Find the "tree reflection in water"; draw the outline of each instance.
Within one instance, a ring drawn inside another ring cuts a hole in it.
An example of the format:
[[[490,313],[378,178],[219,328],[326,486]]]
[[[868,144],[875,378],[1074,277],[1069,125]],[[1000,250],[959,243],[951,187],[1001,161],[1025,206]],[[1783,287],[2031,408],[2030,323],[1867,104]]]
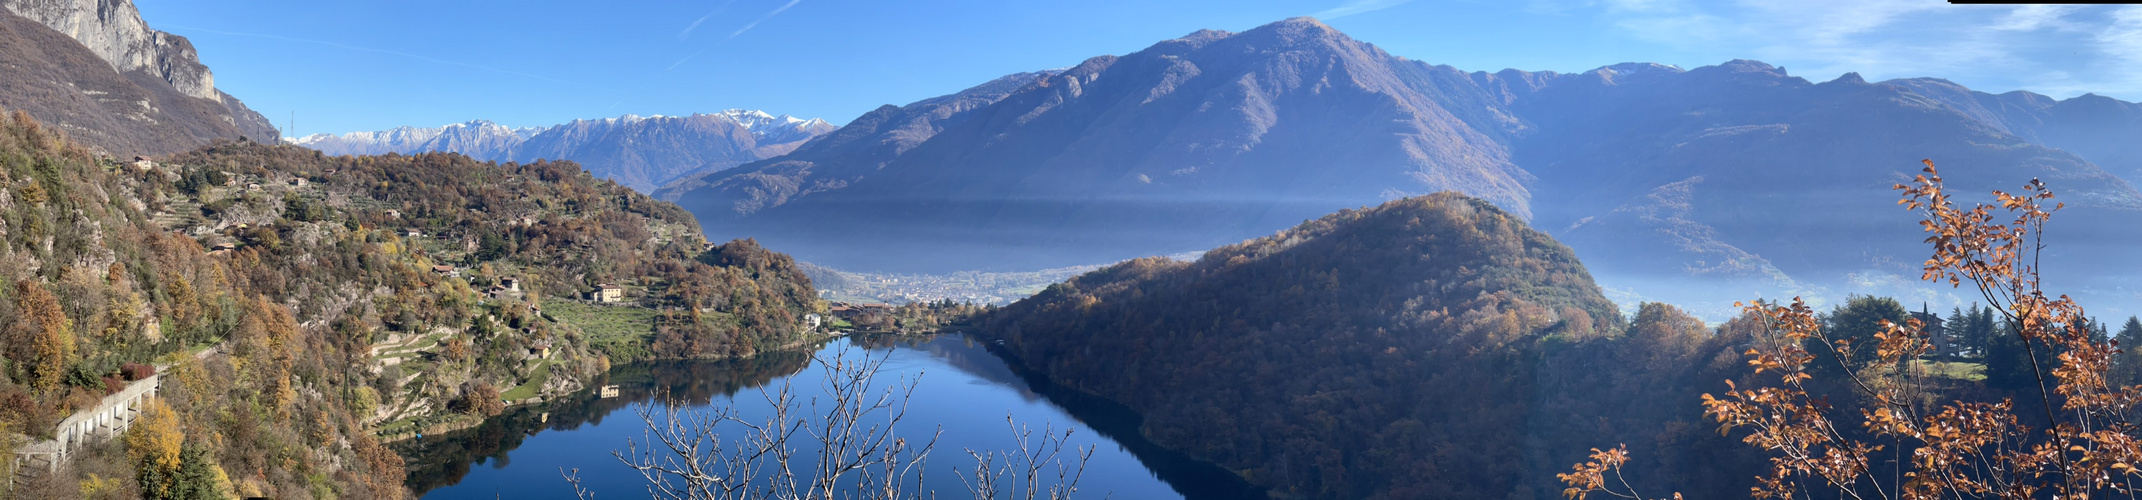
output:
[[[475,463],[495,461],[500,468],[510,461],[508,452],[519,447],[525,439],[543,431],[571,431],[587,424],[599,424],[610,415],[633,404],[646,403],[665,392],[682,401],[702,402],[764,386],[775,380],[799,372],[810,364],[810,353],[803,351],[768,352],[752,358],[716,360],[678,360],[643,362],[616,367],[590,384],[590,388],[550,402],[512,409],[473,428],[396,443],[393,448],[404,457],[409,467],[408,485],[420,495],[432,489],[459,482]],[[600,398],[596,388],[612,384],[619,386],[618,397]],[[616,465],[603,453],[590,453],[605,458],[603,465]],[[618,416],[632,418],[630,411]]]
[[[837,341],[875,353],[905,351],[911,354],[892,356],[902,377],[926,371],[916,403],[924,413],[908,425],[920,433],[940,425],[960,444],[941,443],[935,466],[972,468],[963,448],[1007,450],[1017,446],[1003,424],[1008,410],[1015,422],[1039,428],[1053,424],[1059,429],[1075,423],[1085,443],[1104,445],[1080,488],[1082,498],[1262,498],[1266,495],[1225,469],[1155,445],[1138,433],[1143,418],[1114,402],[1054,386],[1006,362],[987,340],[959,334],[857,336]],[[491,489],[555,487],[559,497],[571,498],[570,487],[548,463],[562,461],[585,477],[639,477],[609,454],[625,448],[627,438],[640,439],[643,427],[631,405],[653,403],[665,390],[681,401],[700,403],[741,394],[739,401],[758,400],[756,391],[810,368],[811,351],[764,353],[752,359],[648,362],[621,366],[592,382],[589,389],[542,405],[512,409],[475,428],[396,443],[395,448],[409,463],[409,486],[420,495],[447,487],[434,496],[493,496]],[[545,444],[536,453],[565,453],[568,457],[527,455],[529,471],[510,470],[509,453],[540,432],[579,430],[594,442]],[[457,487],[479,464],[508,471],[505,485],[496,477]],[[952,482],[935,486],[940,494],[961,495],[964,490],[947,469],[934,469],[930,474]],[[624,488],[614,484],[594,488],[613,495],[644,491],[640,485]],[[594,388],[607,384],[619,385],[620,397],[599,399]],[[799,379],[799,391],[809,393],[817,382]],[[599,431],[606,418],[623,419]],[[821,350],[842,349],[838,346],[821,346]]]

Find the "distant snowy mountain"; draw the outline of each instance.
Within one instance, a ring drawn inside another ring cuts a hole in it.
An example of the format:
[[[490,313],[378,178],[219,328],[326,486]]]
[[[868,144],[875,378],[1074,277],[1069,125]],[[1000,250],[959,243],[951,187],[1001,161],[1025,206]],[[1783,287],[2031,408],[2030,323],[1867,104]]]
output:
[[[729,110],[720,112],[682,116],[643,116],[632,115],[576,121],[553,126],[510,128],[484,119],[429,128],[403,126],[383,131],[317,134],[287,141],[334,155],[373,155],[389,153],[452,152],[493,161],[574,160],[594,174],[646,192],[678,177],[723,169],[787,153],[804,142],[837,128],[822,119],[775,115],[756,110]]]

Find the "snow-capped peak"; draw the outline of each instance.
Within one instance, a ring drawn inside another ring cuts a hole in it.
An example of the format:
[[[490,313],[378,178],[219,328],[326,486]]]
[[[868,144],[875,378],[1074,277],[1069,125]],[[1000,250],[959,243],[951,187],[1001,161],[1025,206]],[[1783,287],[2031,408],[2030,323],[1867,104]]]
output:
[[[803,119],[784,114],[776,116],[759,110],[732,109],[712,114],[729,120],[757,133],[764,133],[764,128],[773,127],[784,129],[797,130],[810,127],[818,123],[825,123],[819,118]]]

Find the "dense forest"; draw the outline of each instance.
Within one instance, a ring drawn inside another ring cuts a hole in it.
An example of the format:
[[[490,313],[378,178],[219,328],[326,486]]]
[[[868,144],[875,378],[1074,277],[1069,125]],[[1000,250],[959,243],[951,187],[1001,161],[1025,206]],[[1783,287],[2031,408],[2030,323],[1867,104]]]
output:
[[[1668,487],[1691,498],[1744,497],[1769,463],[1760,450],[1740,442],[1745,433],[1724,434],[1702,411],[1706,395],[1755,384],[1744,353],[1769,327],[1752,314],[1711,326],[1669,304],[1642,303],[1625,323],[1567,248],[1484,202],[1449,192],[1334,214],[1267,237],[1213,250],[1194,262],[1144,258],[1091,272],[983,317],[984,333],[1002,339],[1015,361],[1065,387],[1123,403],[1146,417],[1142,432],[1156,443],[1223,466],[1280,497],[1347,498],[1547,498],[1563,493],[1556,476],[1590,449],[1626,445],[1629,461],[1619,470],[1631,483]],[[1812,316],[1831,339],[1873,346],[1884,326],[1917,320],[1940,326],[1936,349],[1907,367],[1930,397],[1984,402],[2034,395],[2037,381],[2026,345],[2000,333],[2013,329],[1992,310],[1974,305],[1941,315],[1911,311],[1892,298],[1856,296]],[[1839,373],[1836,351],[1809,345],[1815,377],[1808,390],[1838,416],[1855,415],[1869,405]],[[2142,319],[2130,318],[2116,329],[2092,319],[2081,326],[2092,338],[2142,343]],[[2142,354],[2115,353],[2108,379],[2132,384],[2142,375]],[[1848,351],[1852,367],[1872,362],[1874,348]],[[1870,432],[1850,427],[1841,435],[1864,440]],[[2036,345],[2041,361],[2060,354]]]
[[[685,211],[590,176],[571,163],[492,164],[450,154],[335,158],[299,148],[229,141],[154,162],[102,158],[19,112],[0,128],[0,326],[0,426],[15,434],[9,448],[30,447],[55,435],[54,425],[139,380],[160,382],[161,394],[125,436],[78,450],[55,474],[41,474],[26,486],[29,497],[176,498],[208,491],[237,496],[394,498],[404,494],[402,462],[381,439],[456,420],[471,423],[522,400],[566,393],[617,359],[740,356],[801,339],[801,315],[819,307],[810,284],[791,260],[747,240],[709,246]],[[600,284],[624,290],[616,304],[578,300]],[[628,323],[580,321],[589,318],[630,317]],[[552,314],[564,307],[592,314]]]
[[[1231,469],[1280,496],[1331,498],[1536,498],[1559,493],[1552,476],[1588,445],[1618,440],[1655,454],[1631,473],[1673,477],[1673,484],[1716,483],[1689,493],[1740,494],[1739,473],[1714,478],[1693,472],[1692,463],[1714,471],[1755,471],[1756,459],[1710,431],[1693,409],[1703,388],[1740,374],[1734,335],[1715,335],[1699,321],[1666,304],[1645,304],[1628,324],[1596,287],[1570,250],[1489,203],[1449,192],[1329,215],[1265,238],[1213,250],[1194,263],[1144,258],[1095,271],[988,315],[986,331],[1005,340],[1008,352],[1061,385],[1121,402],[1146,416],[1144,431],[1153,441]]]

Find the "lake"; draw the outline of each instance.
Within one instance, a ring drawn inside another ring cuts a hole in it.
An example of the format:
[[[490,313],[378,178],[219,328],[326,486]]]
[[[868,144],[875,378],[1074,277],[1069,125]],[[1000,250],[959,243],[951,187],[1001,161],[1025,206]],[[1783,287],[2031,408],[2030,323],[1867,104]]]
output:
[[[924,486],[943,498],[972,498],[954,469],[970,473],[976,463],[966,451],[1016,451],[1019,442],[1006,418],[1032,428],[1037,438],[1044,426],[1070,431],[1069,445],[1094,449],[1079,486],[1078,498],[1160,499],[1261,498],[1265,495],[1221,468],[1157,447],[1136,434],[1139,416],[1112,402],[1049,386],[1045,381],[1019,373],[988,349],[985,341],[961,334],[855,337],[830,342],[813,352],[776,352],[739,360],[646,362],[616,367],[593,385],[619,385],[619,395],[601,399],[593,388],[540,405],[511,409],[475,428],[398,443],[394,446],[409,462],[409,485],[426,499],[485,498],[573,498],[573,492],[560,471],[577,469],[584,486],[601,498],[629,498],[647,495],[645,479],[610,455],[626,449],[628,439],[643,442],[646,425],[638,412],[649,405],[662,405],[659,393],[697,408],[731,404],[749,420],[763,418],[772,408],[760,394],[791,382],[805,413],[825,374],[811,357],[859,359],[865,354],[885,361],[875,380],[878,387],[892,387],[904,379],[917,382],[896,435],[924,441],[941,432],[925,466]],[[717,428],[729,436],[743,427],[730,424]],[[1062,458],[1076,463],[1068,450]],[[809,449],[797,456],[808,461]]]

